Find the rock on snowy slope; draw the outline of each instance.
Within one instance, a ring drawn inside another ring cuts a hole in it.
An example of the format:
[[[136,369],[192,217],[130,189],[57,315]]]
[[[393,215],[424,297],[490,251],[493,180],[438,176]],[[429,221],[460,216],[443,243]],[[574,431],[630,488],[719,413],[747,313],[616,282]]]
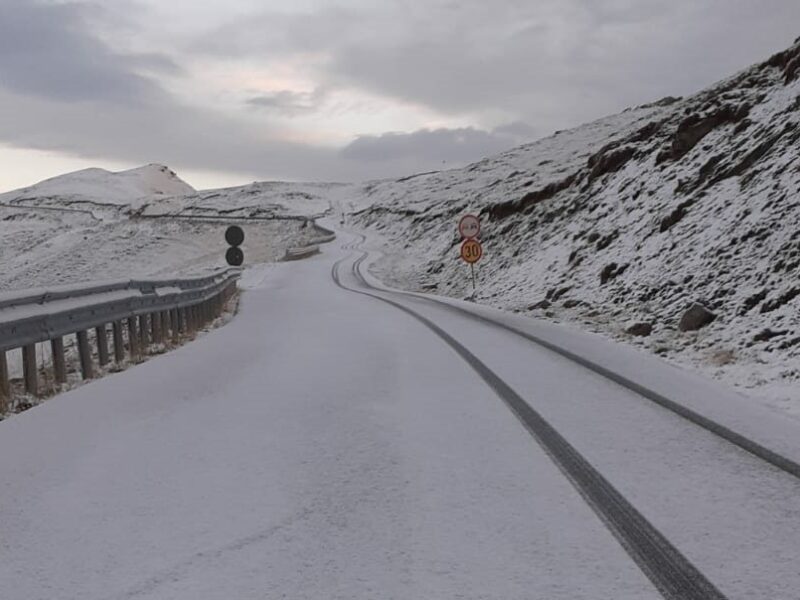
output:
[[[695,302],[684,312],[678,326],[681,331],[696,331],[710,324],[716,319],[716,315],[700,303]]]
[[[760,393],[799,400],[800,391],[800,286],[796,283],[800,252],[800,43],[689,98],[670,98],[564,132],[461,169],[365,185],[354,222],[386,235],[389,255],[378,268],[388,280],[456,296],[467,294],[468,279],[458,257],[457,216],[475,210],[483,220],[484,259],[480,264],[478,301],[523,311],[549,293],[569,287],[571,311],[560,306],[554,315],[606,333],[621,334],[630,320],[650,320],[666,324],[657,334],[635,342],[680,362],[693,364],[730,382],[758,388]],[[676,329],[685,307],[699,297],[719,318],[692,337]],[[752,343],[753,335],[767,328],[791,331],[792,335]],[[737,360],[721,366],[711,358],[721,351],[733,351]]]
[[[182,180],[166,166],[155,164],[150,164],[145,166],[118,172],[112,172],[97,168],[86,169],[51,178],[31,186],[0,195],[0,202],[4,203],[45,204],[54,202],[77,204],[81,203],[119,205],[131,205],[144,198],[179,196],[195,193],[194,188]]]

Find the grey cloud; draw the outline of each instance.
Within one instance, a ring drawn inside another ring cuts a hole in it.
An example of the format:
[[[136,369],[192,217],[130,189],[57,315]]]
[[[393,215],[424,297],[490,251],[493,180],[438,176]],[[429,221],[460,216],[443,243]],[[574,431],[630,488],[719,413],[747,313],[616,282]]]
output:
[[[520,141],[520,143],[534,140],[542,136],[542,132],[529,124],[521,121],[515,121],[513,122],[496,127],[493,131],[496,135],[502,135],[510,137]]]
[[[774,0],[770,12],[747,0],[674,1],[610,0],[602,4],[589,0],[506,0],[497,2],[432,0],[414,11],[402,2],[371,3],[363,11],[330,8],[303,15],[261,15],[206,35],[204,51],[223,57],[292,56],[316,65],[319,89],[312,94],[251,92],[247,107],[261,110],[257,120],[248,110],[237,115],[186,106],[142,73],[180,74],[180,67],[171,58],[156,54],[134,55],[118,53],[93,33],[95,14],[88,5],[0,0],[0,140],[16,146],[68,152],[83,157],[123,160],[136,163],[163,162],[174,167],[228,171],[256,178],[347,180],[394,176],[468,162],[580,121],[671,94],[684,94],[790,43],[800,16],[800,3]],[[359,88],[433,108],[447,115],[469,115],[469,122],[497,122],[498,116],[513,121],[492,130],[471,127],[362,136],[341,150],[286,141],[271,127],[271,113],[298,114],[315,106],[336,86]]]
[[[3,0],[0,4],[0,88],[25,94],[71,101],[79,101],[95,99],[124,103],[155,101],[163,98],[159,86],[136,72],[139,67],[173,71],[178,68],[171,59],[154,54],[128,56],[115,53],[103,42],[90,35],[88,22],[94,6],[80,3],[57,4],[22,0]]]
[[[795,0],[771,0],[768,11],[756,0],[541,0],[537,1],[431,0],[418,10],[401,1],[374,3],[361,9],[329,8],[307,13],[283,14],[270,13],[229,24],[203,37],[206,51],[222,56],[275,56],[324,52],[325,57],[317,66],[317,77],[329,87],[356,87],[391,98],[422,104],[448,115],[496,110],[552,131],[668,95],[686,95],[792,43],[800,17],[800,4]]]
[[[126,65],[131,69],[137,71],[145,71],[160,74],[175,76],[184,75],[184,69],[174,60],[166,55],[155,53],[138,53],[119,57],[121,63]]]
[[[415,155],[394,152],[377,161],[355,158],[355,150],[349,157],[335,149],[287,141],[273,131],[267,118],[254,127],[252,122],[222,113],[188,106],[174,99],[154,81],[137,74],[140,69],[174,74],[181,71],[172,60],[157,54],[125,55],[114,52],[106,43],[94,35],[87,16],[90,6],[81,4],[26,3],[15,0],[3,0],[0,13],[0,140],[19,147],[66,152],[78,156],[139,162],[162,162],[178,168],[208,169],[242,173],[257,178],[274,177],[296,179],[346,180],[398,175],[430,167],[430,159],[456,161],[475,155],[476,149],[490,150],[501,145],[485,132],[465,131],[462,145],[439,142],[441,152]],[[324,100],[326,90],[321,87],[309,94],[299,94],[287,91],[251,97],[249,105],[281,111],[304,110]],[[442,131],[437,137],[448,138]]]
[[[373,162],[379,162],[415,159],[426,164],[456,163],[461,164],[474,161],[510,148],[518,144],[531,139],[532,128],[524,123],[515,123],[496,128],[490,132],[471,127],[454,129],[423,129],[410,133],[391,132],[376,136],[361,136],[342,149],[341,154],[344,158]]]
[[[0,139],[19,147],[65,152],[88,158],[116,159],[133,163],[159,162],[177,169],[205,169],[241,174],[253,179],[282,179],[332,181],[351,181],[405,175],[409,173],[441,168],[444,160],[449,168],[514,145],[509,138],[467,128],[463,130],[378,136],[376,141],[362,139],[347,147],[346,151],[283,140],[277,137],[268,129],[253,128],[252,123],[174,103],[145,109],[123,105],[74,103],[56,103],[40,98],[32,98],[0,91]]]
[[[269,11],[252,15],[223,24],[197,37],[189,46],[189,52],[214,55],[226,58],[251,57],[259,54],[273,57],[285,54],[324,52],[330,50],[334,41],[348,38],[356,32],[363,20],[359,13],[345,8],[329,7],[314,12],[288,13]]]
[[[296,92],[289,90],[280,90],[280,91],[263,94],[246,99],[246,104],[252,107],[260,109],[265,109],[289,116],[310,112],[318,108],[325,95],[323,91],[317,91],[309,93]]]

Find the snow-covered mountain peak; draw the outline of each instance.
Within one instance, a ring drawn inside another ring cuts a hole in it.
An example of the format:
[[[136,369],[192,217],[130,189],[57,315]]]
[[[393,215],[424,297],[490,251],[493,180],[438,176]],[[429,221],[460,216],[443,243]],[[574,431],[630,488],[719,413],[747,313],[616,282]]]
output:
[[[195,193],[195,189],[177,176],[177,174],[166,166],[158,164],[149,164],[144,166],[117,172],[113,172],[98,168],[89,168],[51,178],[31,186],[0,195],[0,201],[7,202],[27,200],[62,199],[72,202],[88,202],[102,204],[125,205],[137,203],[144,199],[150,200],[156,197],[165,197],[180,196]]]

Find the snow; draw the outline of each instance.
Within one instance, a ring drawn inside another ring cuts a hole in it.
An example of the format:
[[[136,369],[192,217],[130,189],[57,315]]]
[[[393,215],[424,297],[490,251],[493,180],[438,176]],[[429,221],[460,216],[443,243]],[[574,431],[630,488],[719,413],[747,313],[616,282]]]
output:
[[[151,165],[116,174],[91,168],[0,196],[0,264],[0,291],[128,276],[187,275],[223,264],[222,218],[241,217],[262,219],[248,229],[245,251],[249,263],[280,260],[288,249],[314,242],[314,233],[303,227],[304,220],[330,214],[352,229],[366,230],[385,256],[372,267],[382,279],[398,287],[447,295],[601,334],[727,384],[788,417],[800,418],[800,340],[796,272],[800,265],[800,239],[794,225],[798,217],[800,125],[800,79],[788,80],[784,66],[800,49],[799,45],[686,99],[671,99],[631,109],[486,159],[465,168],[355,184],[259,182],[240,187],[195,192],[166,167]],[[469,211],[482,215],[484,258],[477,268],[479,287],[474,296],[458,253],[457,219]],[[709,306],[719,317],[700,332],[681,333],[676,326],[684,309],[697,300]],[[690,118],[718,120],[695,146],[675,156],[681,132],[692,126]],[[624,330],[635,320],[654,324],[650,337],[632,337]],[[600,273],[615,265],[621,273],[601,284]],[[617,165],[614,152],[630,150]],[[678,219],[662,232],[666,216]]]
[[[563,132],[464,168],[407,179],[366,183],[353,201],[336,206],[352,229],[363,229],[380,242],[385,258],[373,267],[382,279],[398,287],[441,294],[570,325],[604,335],[661,356],[676,364],[714,377],[789,415],[800,416],[800,318],[794,298],[800,250],[797,227],[800,187],[800,78],[788,81],[778,59],[752,67],[689,98],[640,107]],[[467,270],[458,258],[457,220],[469,211],[482,215],[484,258],[477,268],[480,285],[473,297]],[[694,147],[680,157],[671,154],[691,115],[719,121]],[[682,312],[699,300],[719,315],[715,322],[695,334],[680,332],[677,327]],[[637,339],[624,332],[630,321],[648,321],[655,327],[652,336]],[[602,284],[600,275],[605,269],[621,273]],[[678,214],[676,223],[662,232],[665,217]],[[765,329],[778,334],[770,340],[755,339]],[[610,159],[620,151],[629,151],[617,166]],[[744,108],[750,108],[746,118],[729,116]],[[800,43],[786,53],[800,55]],[[537,308],[546,299],[551,306]]]
[[[661,597],[584,500],[489,387],[429,330],[389,305],[337,288],[329,278],[333,261],[350,255],[341,272],[346,285],[359,285],[347,269],[357,254],[342,250],[357,238],[346,233],[310,259],[277,264],[287,249],[313,244],[320,236],[305,220],[327,215],[331,226],[366,231],[372,283],[438,293],[440,300],[526,331],[623,375],[795,461],[800,461],[799,321],[794,294],[798,255],[800,81],[786,76],[800,45],[691,97],[631,109],[459,169],[358,184],[259,182],[237,188],[196,192],[167,168],[155,164],[117,174],[90,168],[0,196],[0,292],[108,279],[191,275],[223,264],[225,219],[248,217],[241,311],[231,322],[191,343],[128,370],[108,375],[0,423],[0,579],[4,598],[135,598],[176,600],[214,598],[513,598],[649,600]],[[800,583],[795,558],[800,550],[800,481],[657,405],[535,344],[420,297],[392,296],[452,335],[539,411],[582,455],[731,600],[796,598]],[[478,265],[478,292],[471,293],[464,265],[457,261],[456,219],[473,210],[482,216],[485,259]],[[698,333],[681,333],[675,323],[693,300],[707,303],[720,317]],[[633,339],[623,330],[634,319],[653,322],[653,336]],[[694,147],[686,139],[698,122],[713,123]],[[604,284],[598,275],[612,264],[625,269]],[[766,328],[778,333],[769,340],[754,339]]]
[[[171,353],[83,387],[0,424],[0,456],[14,458],[0,462],[0,519],[5,525],[0,552],[0,579],[14,597],[33,599],[58,597],[103,598],[290,598],[506,597],[655,599],[659,596],[556,468],[513,418],[438,340],[379,303],[338,290],[330,280],[331,253],[303,262],[252,268],[246,275],[241,313],[229,325]]]
[[[37,197],[0,205],[0,229],[4,242],[0,248],[0,291],[6,291],[108,279],[161,276],[188,276],[224,265],[224,230],[230,223],[217,217],[250,216],[244,211],[229,210],[238,200],[240,190],[229,190],[230,203],[223,194],[217,201],[217,210],[197,210],[207,219],[175,218],[167,211],[179,201],[177,197],[143,197],[129,204],[102,205],[79,202],[65,192],[58,195]],[[246,236],[243,249],[249,264],[279,260],[288,248],[305,245],[320,236],[301,219],[289,218],[306,210],[323,208],[319,201],[299,203],[292,194],[284,195],[269,188],[248,195],[248,203],[257,204],[264,213],[269,212],[276,218],[242,223]],[[153,211],[153,206],[162,206],[161,219]],[[189,202],[197,202],[197,196],[182,196]],[[182,217],[192,217],[192,212],[182,212]],[[24,198],[21,191],[14,196]]]
[[[402,301],[443,327],[521,394],[582,453],[729,598],[792,598],[800,584],[791,560],[798,543],[797,528],[790,523],[800,515],[800,481],[775,470],[750,455],[631,392],[525,340],[419,300]],[[800,456],[800,423],[783,418],[728,391],[720,385],[679,370],[656,359],[597,336],[452,299],[448,302],[524,329],[655,388],[682,403],[797,460]]]
[[[56,197],[62,200],[67,199],[72,203],[89,203],[119,205],[127,205],[143,198],[166,196],[179,196],[194,193],[195,189],[182,180],[166,166],[153,164],[119,172],[112,172],[97,168],[90,168],[48,179],[32,186],[0,195],[0,203],[23,203],[43,199]]]
[[[227,217],[286,218],[309,218],[321,216],[330,209],[331,202],[346,197],[352,187],[345,184],[325,183],[255,182],[244,186],[200,191],[194,194],[166,199],[157,198],[148,203],[139,210],[140,214],[149,216],[164,215],[199,216],[210,216],[223,215]]]
[[[411,294],[423,298],[430,297],[443,304],[453,306],[482,318],[501,324],[544,341],[648,389],[710,420],[744,436],[795,462],[800,463],[800,440],[797,436],[800,418],[787,418],[770,407],[752,402],[752,399],[720,383],[687,370],[679,368],[638,348],[627,346],[601,335],[580,330],[573,325],[553,323],[547,320],[533,318],[466,301],[427,294]],[[368,272],[370,266],[380,259],[380,253],[372,251],[362,266],[362,274],[372,286],[382,290],[393,290]],[[510,356],[518,352],[505,351]]]
[[[0,579],[11,598],[129,598],[187,600],[226,598],[439,598],[656,599],[661,597],[556,466],[499,399],[464,362],[425,327],[390,305],[337,288],[330,279],[333,262],[350,255],[340,272],[346,286],[358,286],[348,267],[359,254],[341,250],[353,241],[346,234],[305,261],[250,266],[242,279],[243,296],[238,317],[189,345],[70,392],[0,424],[0,522],[4,522],[0,559]],[[799,549],[800,482],[624,389],[524,340],[421,299],[393,297],[442,326],[530,402],[731,600],[793,598],[800,583],[794,559]],[[760,406],[734,399],[716,383],[703,382],[656,359],[595,336],[487,308],[471,306],[549,337],[674,391],[686,384],[697,393],[684,398],[758,429],[788,452],[800,450],[800,423],[777,417]]]

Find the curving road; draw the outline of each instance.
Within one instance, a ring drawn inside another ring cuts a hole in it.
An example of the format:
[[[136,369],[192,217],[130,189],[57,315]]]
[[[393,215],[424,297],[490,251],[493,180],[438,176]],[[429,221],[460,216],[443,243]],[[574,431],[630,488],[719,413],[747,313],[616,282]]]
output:
[[[246,272],[241,312],[230,324],[166,355],[76,390],[0,424],[0,597],[12,599],[425,598],[508,599],[800,599],[800,481],[795,475],[646,397],[498,325],[442,303],[382,289],[365,271],[370,257],[355,248],[357,237],[344,235],[319,256],[298,263],[255,267]]]

